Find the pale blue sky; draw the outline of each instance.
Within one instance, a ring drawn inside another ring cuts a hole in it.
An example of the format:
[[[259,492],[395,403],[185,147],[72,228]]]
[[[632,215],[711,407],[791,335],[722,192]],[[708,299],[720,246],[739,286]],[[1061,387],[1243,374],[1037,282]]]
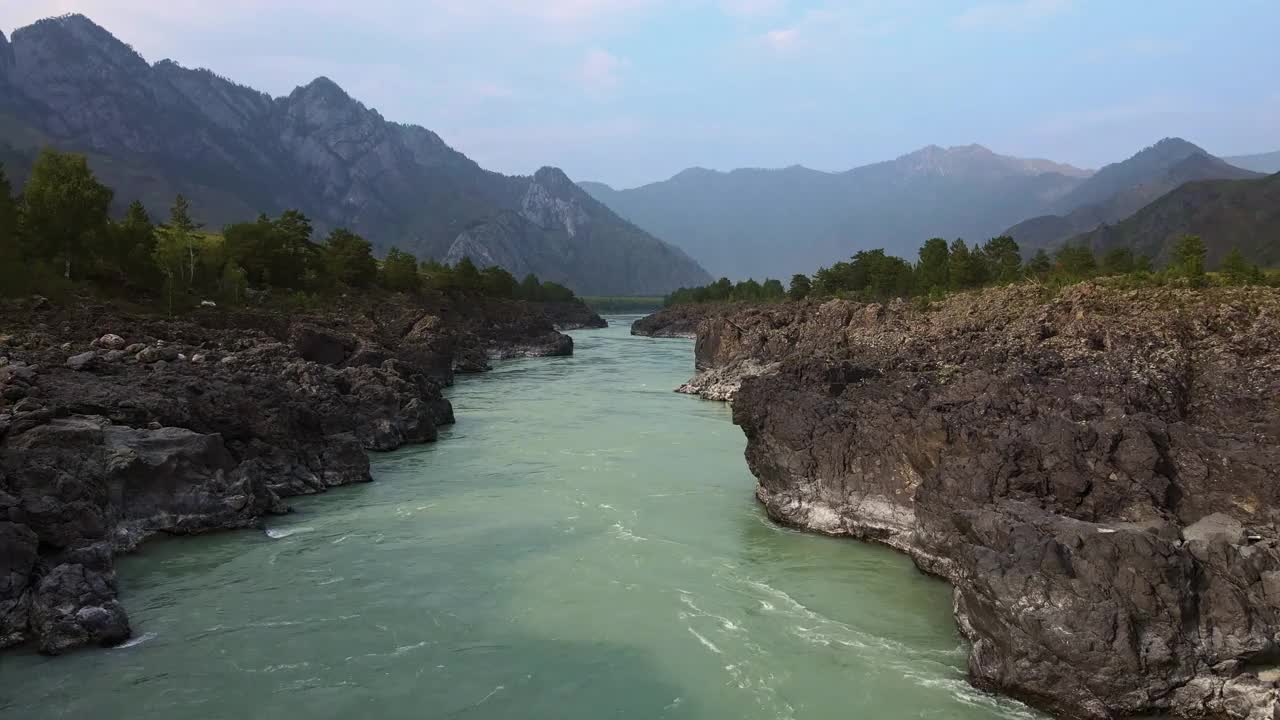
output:
[[[1280,150],[1280,54],[1276,50],[1280,3],[1275,0],[1161,0],[903,0],[891,3],[815,0],[417,0],[0,0],[0,24],[6,32],[41,16],[83,11],[153,61],[168,57],[280,95],[322,73],[392,120],[425,125],[489,169],[526,174],[543,164],[560,165],[574,178],[601,180],[622,187],[663,179],[686,167],[772,167],[796,164],[835,170],[891,158],[922,146],[982,143],[1002,153],[1045,157],[1092,168],[1127,156],[1164,136],[1179,135],[1221,155]]]

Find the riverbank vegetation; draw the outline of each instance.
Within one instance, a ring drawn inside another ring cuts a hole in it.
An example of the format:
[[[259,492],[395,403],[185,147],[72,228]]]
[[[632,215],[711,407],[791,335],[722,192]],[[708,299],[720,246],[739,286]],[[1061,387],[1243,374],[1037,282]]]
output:
[[[949,243],[938,237],[923,244],[914,263],[888,254],[882,249],[860,251],[851,258],[817,270],[812,276],[796,274],[785,291],[778,280],[732,282],[725,277],[707,286],[680,289],[665,297],[664,306],[713,302],[776,302],[809,298],[845,298],[866,301],[882,301],[894,298],[940,299],[952,292],[1030,281],[1057,287],[1099,277],[1116,277],[1123,283],[1134,287],[1176,285],[1193,287],[1263,285],[1280,286],[1280,271],[1267,271],[1247,261],[1238,249],[1232,249],[1214,274],[1207,271],[1207,249],[1202,238],[1188,234],[1177,241],[1170,263],[1156,271],[1150,259],[1125,248],[1113,249],[1098,258],[1089,246],[1066,244],[1051,256],[1042,249],[1024,263],[1018,243],[1006,235],[970,247],[962,238]]]
[[[164,223],[155,221],[140,202],[134,201],[119,219],[109,215],[115,192],[98,181],[81,155],[46,150],[41,153],[22,192],[15,194],[0,165],[0,295],[17,296],[37,293],[55,297],[79,290],[152,302],[172,313],[207,302],[241,304],[249,301],[311,306],[342,293],[387,291],[412,293],[430,290],[534,301],[563,301],[575,298],[568,288],[530,275],[519,281],[502,267],[479,268],[467,257],[452,267],[433,261],[419,262],[416,257],[392,247],[380,261],[368,240],[345,228],[335,228],[319,243],[311,219],[295,209],[226,226],[219,233],[207,230],[194,218],[188,201],[178,194]]]

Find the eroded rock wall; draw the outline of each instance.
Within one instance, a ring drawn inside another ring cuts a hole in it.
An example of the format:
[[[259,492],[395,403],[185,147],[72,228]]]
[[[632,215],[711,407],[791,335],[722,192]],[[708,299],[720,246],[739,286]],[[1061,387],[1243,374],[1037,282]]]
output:
[[[1064,717],[1103,718],[1166,711],[1189,717],[1270,719],[1275,714],[1280,588],[1280,484],[1280,293],[1271,289],[1125,291],[1088,283],[1053,294],[1028,285],[957,296],[927,309],[836,302],[749,309],[709,322],[699,333],[698,366],[729,375],[749,361],[767,369],[740,379],[733,416],[748,437],[747,461],[759,480],[757,495],[775,520],[818,531],[880,541],[911,554],[922,568],[953,583],[958,626],[973,643],[969,674],[976,685],[1015,696]]]

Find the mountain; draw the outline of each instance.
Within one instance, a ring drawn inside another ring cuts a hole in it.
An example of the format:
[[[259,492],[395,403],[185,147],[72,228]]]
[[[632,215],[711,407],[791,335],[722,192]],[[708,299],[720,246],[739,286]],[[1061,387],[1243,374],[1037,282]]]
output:
[[[786,277],[844,259],[860,249],[879,247],[912,258],[923,241],[934,236],[985,239],[1025,217],[1039,214],[1090,176],[1087,171],[1047,161],[1002,156],[978,145],[947,148],[930,146],[893,160],[837,173],[823,172],[798,166],[782,169],[739,169],[727,173],[693,167],[663,182],[621,191],[599,183],[582,183],[582,187],[608,207],[643,228],[678,245],[713,273],[734,278]]]
[[[537,183],[535,178],[507,176],[484,169],[425,128],[390,122],[323,76],[279,99],[230,81],[207,70],[190,70],[168,60],[149,65],[138,53],[84,16],[72,15],[40,21],[0,40],[0,158],[20,182],[42,145],[85,153],[98,176],[116,190],[117,211],[136,197],[155,215],[164,217],[175,193],[187,194],[197,218],[212,228],[295,207],[310,216],[320,232],[343,225],[367,237],[380,252],[396,245],[421,257],[444,258],[464,231],[509,212],[520,212]],[[585,235],[559,226],[540,224],[526,238],[540,247],[560,247],[566,254],[544,260],[572,265],[587,251],[599,259],[591,274],[565,273],[559,276],[569,287],[641,292],[660,293],[707,279],[706,273],[682,253],[626,223],[602,205],[581,203],[577,189],[554,185],[546,201],[578,206],[593,230]],[[564,244],[541,236],[564,234]]]
[[[1211,268],[1217,266],[1233,247],[1238,247],[1246,258],[1265,267],[1280,267],[1280,174],[1247,180],[1218,180],[1189,182],[1170,192],[1118,224],[1104,226],[1073,238],[1072,242],[1087,243],[1099,254],[1115,248],[1126,247],[1153,258],[1158,266],[1168,261],[1171,249],[1178,238],[1185,234],[1195,234],[1202,237],[1208,249],[1208,263]]]
[[[1209,154],[1194,144],[1178,138],[1167,138],[1123,161],[1106,166],[1054,203],[1054,214],[1041,215],[1024,221],[1004,231],[1019,243],[1026,255],[1040,249],[1051,250],[1070,238],[1108,223],[1116,223],[1130,216],[1153,201],[1185,183],[1200,180],[1258,178],[1257,174],[1234,166]]]
[[[615,215],[570,180],[561,170],[545,167],[535,174],[517,211],[505,211],[460,233],[445,257],[445,262],[453,264],[468,256],[481,268],[499,264],[520,278],[529,272],[547,280],[568,283],[586,295],[643,295],[655,288],[675,284],[691,287],[708,283],[712,279],[681,251],[662,242]],[[624,276],[614,271],[621,266],[632,270]]]
[[[1232,165],[1259,173],[1272,174],[1280,171],[1280,151],[1253,155],[1225,157],[1223,159]]]

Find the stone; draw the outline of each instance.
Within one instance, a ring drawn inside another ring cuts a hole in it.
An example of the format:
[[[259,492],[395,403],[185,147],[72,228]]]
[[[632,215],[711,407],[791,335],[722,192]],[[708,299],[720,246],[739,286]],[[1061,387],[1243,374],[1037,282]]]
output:
[[[110,350],[123,350],[126,345],[125,339],[118,335],[112,334],[106,334],[97,339],[94,343],[95,347]]]
[[[71,370],[82,371],[90,369],[95,364],[98,359],[96,351],[88,351],[83,353],[75,355],[67,359],[66,364]]]

